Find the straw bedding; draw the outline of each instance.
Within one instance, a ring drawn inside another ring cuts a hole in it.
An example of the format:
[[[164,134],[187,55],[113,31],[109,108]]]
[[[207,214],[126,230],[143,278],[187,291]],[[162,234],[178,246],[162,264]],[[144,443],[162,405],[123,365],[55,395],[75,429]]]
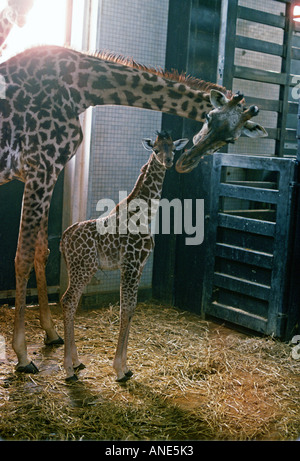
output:
[[[128,352],[128,362],[135,376],[124,385],[117,384],[111,365],[117,343],[119,320],[119,305],[112,305],[96,310],[78,311],[76,318],[76,341],[81,359],[87,367],[79,373],[79,381],[71,385],[65,383],[63,365],[63,347],[50,349],[43,346],[43,333],[39,326],[37,306],[28,307],[26,314],[26,329],[29,353],[40,370],[38,375],[20,375],[14,372],[15,357],[11,348],[14,310],[5,306],[0,307],[1,334],[5,337],[6,347],[0,362],[0,438],[11,440],[293,440],[300,436],[300,361],[291,358],[291,346],[272,339],[250,336],[204,320],[195,315],[153,302],[139,303],[132,324]],[[53,317],[60,334],[63,330],[60,306],[52,306]]]

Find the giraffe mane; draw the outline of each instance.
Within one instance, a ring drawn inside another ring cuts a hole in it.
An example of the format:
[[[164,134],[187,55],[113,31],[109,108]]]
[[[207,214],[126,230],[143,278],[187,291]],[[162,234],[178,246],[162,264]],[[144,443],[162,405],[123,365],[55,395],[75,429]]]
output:
[[[116,63],[125,66],[151,73],[151,74],[156,75],[170,81],[184,84],[190,88],[205,93],[209,93],[211,89],[215,89],[223,93],[229,100],[232,96],[232,92],[219,84],[210,82],[191,76],[184,72],[179,73],[177,69],[165,70],[160,67],[155,67],[147,66],[136,61],[133,58],[107,51],[97,51],[93,52],[87,51],[78,51],[84,55],[107,61]],[[42,48],[50,46],[41,44],[36,46],[30,47],[24,51],[28,51],[37,48]],[[63,48],[76,51],[72,46],[64,46]]]
[[[141,64],[137,62],[132,58],[110,52],[103,51],[94,53],[91,55],[97,58],[116,63],[153,74],[171,81],[185,84],[192,89],[202,91],[205,93],[209,93],[211,89],[215,89],[221,92],[229,98],[232,96],[232,93],[224,87],[215,83],[208,82],[204,80],[188,75],[184,72],[180,73],[175,69],[170,70],[172,71],[165,70],[159,67],[151,67]]]

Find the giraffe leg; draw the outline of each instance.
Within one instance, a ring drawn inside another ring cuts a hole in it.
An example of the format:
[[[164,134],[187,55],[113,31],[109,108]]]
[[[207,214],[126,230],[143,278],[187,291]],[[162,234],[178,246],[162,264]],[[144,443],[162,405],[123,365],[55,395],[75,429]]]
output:
[[[127,350],[129,333],[130,329],[131,321],[137,302],[137,295],[139,282],[141,273],[136,266],[128,266],[121,269],[120,305],[120,325],[119,336],[113,366],[116,372],[118,382],[126,382],[134,374],[127,368]]]
[[[91,280],[97,269],[96,261],[97,255],[96,250],[93,258],[91,256],[91,264],[84,265],[84,260],[74,258],[72,261],[71,253],[67,254],[67,250],[64,246],[63,253],[66,260],[66,256],[69,261],[67,265],[72,265],[72,270],[68,270],[69,276],[69,286],[61,299],[61,303],[63,312],[64,330],[64,366],[66,374],[66,382],[72,382],[77,381],[77,377],[74,372],[85,368],[85,366],[79,359],[75,342],[74,329],[74,318],[80,298],[84,288]]]
[[[68,305],[68,292],[64,296],[64,301],[62,301],[64,322],[64,334],[65,338],[64,355],[64,366],[66,374],[66,381],[69,382],[76,381],[77,377],[74,372],[77,367],[79,370],[82,365],[79,359],[75,342],[74,331],[74,317],[77,306],[75,304],[75,309],[72,305]],[[78,300],[73,298],[73,302],[74,301]]]
[[[26,297],[26,293],[27,283],[33,263],[33,249],[30,250],[29,246],[25,249],[22,243],[22,233],[20,233],[18,247],[15,260],[16,284],[15,316],[13,338],[13,348],[18,358],[18,363],[16,367],[17,371],[26,372],[37,372],[38,370],[27,356],[27,349],[25,337],[25,319]]]
[[[36,187],[41,187],[40,182],[38,186],[34,186],[34,181],[28,181],[25,185],[23,197],[22,210],[19,234],[15,263],[16,283],[15,317],[13,339],[13,348],[18,358],[18,362],[16,369],[23,372],[38,372],[37,368],[33,366],[31,361],[28,357],[25,336],[25,320],[24,320],[26,304],[26,293],[27,283],[29,276],[34,264],[36,243],[37,243],[39,230],[43,221],[47,219],[50,204],[51,192],[43,197],[36,193]],[[45,186],[44,190],[48,190]]]
[[[46,333],[45,342],[46,345],[63,345],[63,340],[56,332],[52,319],[48,302],[47,285],[45,272],[45,268],[49,252],[48,247],[47,224],[47,220],[45,220],[39,231],[35,248],[34,265],[37,284],[40,313],[40,320],[41,326]]]

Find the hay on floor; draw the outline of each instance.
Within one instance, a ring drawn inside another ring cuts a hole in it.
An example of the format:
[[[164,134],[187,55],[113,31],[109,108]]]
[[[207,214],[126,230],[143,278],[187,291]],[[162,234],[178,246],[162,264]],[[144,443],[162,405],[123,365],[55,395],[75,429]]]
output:
[[[117,341],[119,321],[119,306],[115,305],[97,310],[79,311],[76,317],[76,341],[81,359],[87,368],[79,373],[79,382],[71,385],[65,383],[63,365],[63,348],[48,348],[43,345],[43,333],[39,326],[37,307],[28,307],[26,315],[26,331],[29,353],[40,370],[38,375],[20,375],[14,372],[15,356],[11,348],[14,310],[5,306],[0,307],[1,334],[5,337],[5,352],[0,359],[0,438],[12,440],[239,440],[293,440],[300,436],[300,362],[291,358],[291,346],[269,338],[261,338],[238,333],[223,326],[203,320],[195,315],[153,302],[139,303],[133,321],[129,340],[128,361],[135,376],[123,386],[115,382],[115,376],[111,366]],[[61,312],[59,306],[53,306],[52,311],[59,333],[63,331]]]

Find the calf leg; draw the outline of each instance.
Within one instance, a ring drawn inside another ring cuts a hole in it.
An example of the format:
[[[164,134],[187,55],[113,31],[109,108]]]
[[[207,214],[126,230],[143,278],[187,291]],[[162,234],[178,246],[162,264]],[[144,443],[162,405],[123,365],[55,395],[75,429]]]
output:
[[[89,260],[89,264],[85,264],[85,260],[80,258],[72,258],[70,254],[67,255],[68,259],[69,273],[69,285],[61,300],[62,310],[63,308],[64,334],[64,366],[66,374],[66,381],[76,381],[77,379],[74,370],[85,368],[85,367],[80,361],[78,357],[74,333],[74,318],[78,305],[81,296],[85,286],[90,282],[97,269],[97,262],[96,260],[97,254],[95,250],[94,258],[92,257]],[[63,251],[66,256],[67,251],[64,247]],[[90,255],[92,256],[92,250]]]
[[[127,368],[127,347],[131,321],[137,302],[137,296],[139,283],[141,274],[138,267],[130,265],[121,269],[120,303],[120,324],[119,335],[113,366],[116,372],[118,382],[125,382],[132,376],[132,372]]]

